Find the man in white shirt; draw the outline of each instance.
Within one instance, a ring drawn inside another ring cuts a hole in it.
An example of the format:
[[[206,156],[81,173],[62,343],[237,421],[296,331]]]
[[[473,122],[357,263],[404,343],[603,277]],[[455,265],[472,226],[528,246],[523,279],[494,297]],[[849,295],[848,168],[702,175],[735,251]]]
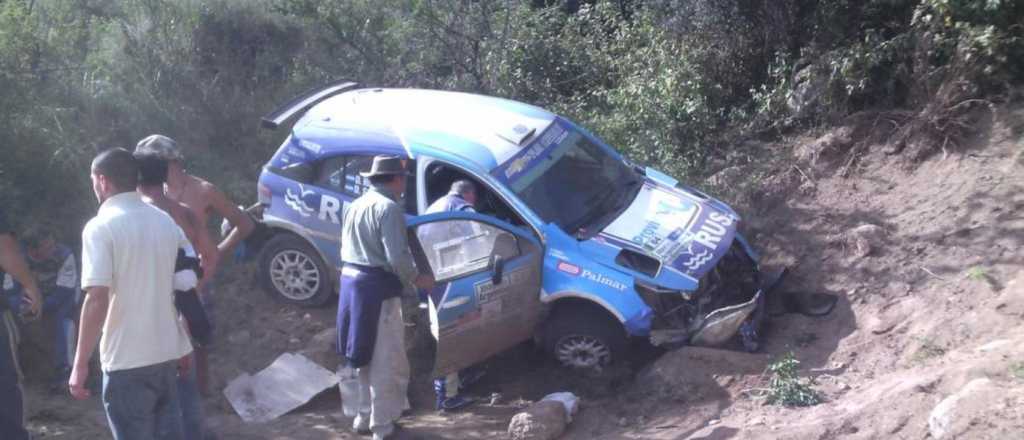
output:
[[[176,380],[179,368],[188,369],[192,350],[189,339],[173,302],[173,279],[178,248],[188,246],[184,233],[167,214],[144,202],[135,190],[138,182],[138,166],[131,153],[123,149],[111,149],[100,154],[93,161],[91,175],[94,191],[100,204],[99,212],[83,229],[82,284],[87,293],[82,309],[75,361],[69,383],[71,394],[78,399],[89,398],[89,391],[85,388],[89,360],[101,331],[100,358],[104,375],[102,396],[114,440],[151,438],[156,439],[182,439],[181,422]]]

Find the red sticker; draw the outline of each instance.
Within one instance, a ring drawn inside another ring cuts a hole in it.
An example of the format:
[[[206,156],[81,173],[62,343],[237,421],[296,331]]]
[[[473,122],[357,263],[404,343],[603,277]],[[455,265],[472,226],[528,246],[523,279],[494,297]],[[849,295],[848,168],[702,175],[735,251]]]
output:
[[[577,266],[570,263],[564,261],[560,261],[557,266],[557,269],[564,272],[572,275],[577,276],[581,273],[581,269]]]

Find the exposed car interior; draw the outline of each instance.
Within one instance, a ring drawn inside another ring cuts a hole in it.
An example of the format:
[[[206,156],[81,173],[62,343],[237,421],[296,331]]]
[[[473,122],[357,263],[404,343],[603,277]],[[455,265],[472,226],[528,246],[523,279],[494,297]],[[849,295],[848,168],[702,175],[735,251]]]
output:
[[[435,162],[427,168],[425,181],[428,206],[448,193],[453,182],[463,179],[473,182],[477,191],[477,201],[474,208],[479,213],[491,216],[517,226],[526,226],[526,224],[504,201],[478,180],[455,168],[444,164]]]

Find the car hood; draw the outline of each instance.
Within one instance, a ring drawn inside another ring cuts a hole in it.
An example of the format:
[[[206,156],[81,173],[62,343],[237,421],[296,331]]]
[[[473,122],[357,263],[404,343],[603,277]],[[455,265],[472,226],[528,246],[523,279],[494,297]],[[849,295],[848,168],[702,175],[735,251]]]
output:
[[[695,190],[689,191],[669,185],[655,178],[648,177],[630,206],[600,233],[596,239],[621,247],[634,250],[660,260],[663,271],[667,269],[697,280],[713,268],[720,258],[728,251],[735,236],[739,219],[736,213],[726,205]]]

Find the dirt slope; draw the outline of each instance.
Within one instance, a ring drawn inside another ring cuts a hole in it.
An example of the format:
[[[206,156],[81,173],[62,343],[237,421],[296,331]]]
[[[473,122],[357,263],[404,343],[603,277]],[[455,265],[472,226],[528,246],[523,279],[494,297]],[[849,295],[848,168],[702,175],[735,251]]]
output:
[[[493,438],[502,436],[516,409],[551,392],[569,390],[583,396],[583,409],[565,436],[572,439],[921,438],[1024,438],[1024,161],[1023,110],[1010,108],[979,133],[971,149],[936,154],[920,163],[911,163],[884,143],[873,143],[845,128],[763,147],[780,157],[799,157],[772,165],[750,165],[728,168],[710,182],[759,173],[765,177],[752,188],[725,197],[742,210],[751,236],[771,266],[791,265],[793,272],[786,285],[787,290],[831,293],[841,298],[832,315],[816,318],[790,314],[775,318],[765,333],[766,347],[758,355],[688,347],[596,377],[559,369],[530,347],[523,347],[491,361],[489,377],[473,391],[482,396],[501,394],[495,405],[480,404],[461,414],[440,415],[431,410],[432,393],[427,375],[429,352],[421,337],[414,350],[413,415],[402,420],[405,438]],[[333,366],[329,345],[334,309],[302,310],[276,304],[256,287],[251,266],[237,266],[222,279],[215,313],[220,337],[212,357],[215,390],[240,373],[258,371],[284,351],[303,351],[329,368]],[[356,438],[339,412],[337,391],[330,391],[297,411],[267,424],[243,424],[218,393],[205,400],[210,426],[220,439]],[[38,376],[30,375],[28,386],[29,425],[40,438],[109,438],[98,397],[83,403],[47,393]],[[765,406],[759,397],[767,382],[762,372],[770,361],[791,350],[802,363],[802,374],[814,378],[825,400],[821,405],[799,409]]]

